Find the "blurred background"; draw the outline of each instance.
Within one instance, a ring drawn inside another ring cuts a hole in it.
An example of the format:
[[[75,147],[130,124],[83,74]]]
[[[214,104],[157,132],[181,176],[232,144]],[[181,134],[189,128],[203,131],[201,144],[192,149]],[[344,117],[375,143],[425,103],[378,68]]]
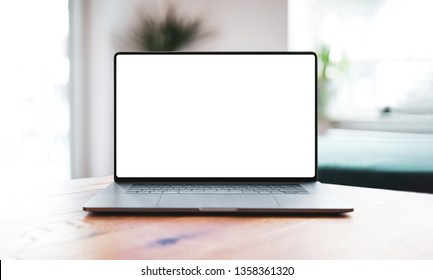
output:
[[[113,54],[118,51],[166,50],[173,51],[260,51],[311,50],[317,52],[319,59],[319,113],[321,134],[332,128],[351,130],[405,132],[420,134],[433,133],[433,42],[429,27],[433,26],[432,5],[429,1],[415,0],[175,0],[27,0],[5,1],[0,1],[0,70],[1,84],[0,120],[2,131],[0,139],[0,171],[2,178],[11,181],[17,178],[24,182],[41,183],[113,174]]]

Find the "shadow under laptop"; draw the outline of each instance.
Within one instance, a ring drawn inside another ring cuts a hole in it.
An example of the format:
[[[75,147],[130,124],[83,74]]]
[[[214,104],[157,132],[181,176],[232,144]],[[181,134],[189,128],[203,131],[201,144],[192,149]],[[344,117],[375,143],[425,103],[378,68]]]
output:
[[[349,219],[352,217],[347,213],[260,213],[232,212],[228,213],[224,212],[206,212],[202,213],[192,212],[166,213],[124,212],[88,212],[85,218],[112,217],[147,217],[145,218],[154,217],[162,217],[167,218],[174,217],[223,217],[228,218],[232,217],[255,218],[271,217],[274,218],[321,218],[344,219]]]

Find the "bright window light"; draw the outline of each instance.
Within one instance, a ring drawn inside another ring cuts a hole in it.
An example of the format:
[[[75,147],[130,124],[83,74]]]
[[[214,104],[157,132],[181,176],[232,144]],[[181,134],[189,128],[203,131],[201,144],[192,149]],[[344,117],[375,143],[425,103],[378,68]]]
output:
[[[433,3],[429,1],[415,0],[382,0],[376,1],[311,0],[307,1],[289,0],[289,28],[295,36],[289,36],[289,49],[313,49],[317,51],[324,47],[329,47],[331,65],[327,72],[330,82],[328,86],[331,96],[328,111],[336,118],[366,113],[377,112],[387,107],[396,109],[402,112],[420,113],[425,112],[433,113],[433,37],[428,35],[433,22],[431,14]],[[296,15],[296,11],[302,11],[302,17]],[[299,30],[303,30],[304,34],[299,36]]]
[[[0,166],[2,179],[19,184],[27,182],[38,183],[70,179],[69,116],[68,86],[69,80],[68,38],[69,29],[68,0],[20,0],[18,1],[0,1],[0,32],[1,36],[0,53],[0,75],[2,81],[0,85],[1,98],[0,107],[0,120],[2,131],[0,139]]]

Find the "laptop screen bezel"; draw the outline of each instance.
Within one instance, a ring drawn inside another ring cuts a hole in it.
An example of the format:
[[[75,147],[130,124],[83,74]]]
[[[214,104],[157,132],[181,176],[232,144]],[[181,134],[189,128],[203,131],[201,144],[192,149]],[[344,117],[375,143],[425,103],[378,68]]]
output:
[[[311,51],[299,52],[284,51],[252,52],[167,52],[159,51],[161,52],[117,52],[114,56],[114,179],[116,183],[137,182],[143,182],[192,183],[205,183],[209,182],[228,183],[281,183],[298,182],[317,181],[318,171],[318,143],[317,96],[318,91],[317,82],[317,54]],[[314,177],[251,177],[117,177],[117,143],[116,139],[117,135],[117,105],[116,101],[117,91],[116,79],[117,69],[117,65],[116,60],[119,55],[309,55],[313,56],[315,65],[314,69],[315,81],[315,102],[314,106],[315,118],[315,140],[314,148],[315,150]]]

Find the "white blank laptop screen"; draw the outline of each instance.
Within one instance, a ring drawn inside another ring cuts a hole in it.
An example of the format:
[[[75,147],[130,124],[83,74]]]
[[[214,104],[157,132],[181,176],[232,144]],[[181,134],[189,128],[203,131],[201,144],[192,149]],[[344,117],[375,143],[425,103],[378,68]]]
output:
[[[310,54],[132,54],[117,54],[116,62],[116,176],[121,177],[218,177],[261,177],[265,178],[282,177],[313,178],[315,174],[315,57]]]

